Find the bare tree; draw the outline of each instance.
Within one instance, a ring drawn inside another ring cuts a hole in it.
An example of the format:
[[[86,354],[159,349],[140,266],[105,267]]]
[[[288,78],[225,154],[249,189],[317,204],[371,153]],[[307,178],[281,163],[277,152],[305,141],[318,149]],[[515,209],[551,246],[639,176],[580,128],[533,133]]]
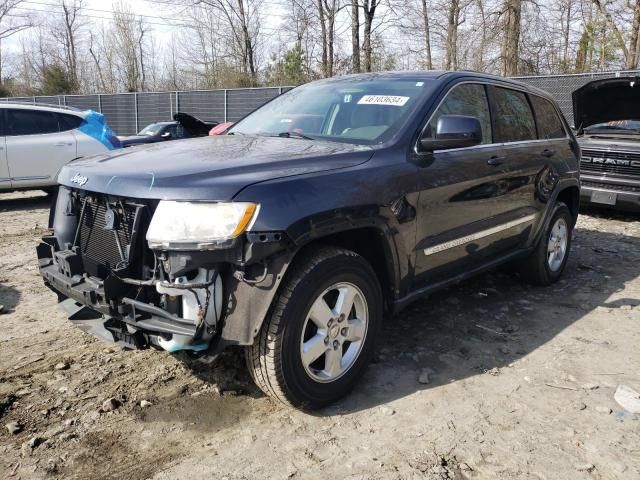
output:
[[[426,61],[426,68],[430,70],[433,69],[433,63],[431,45],[430,26],[429,13],[429,9],[428,5],[427,0],[421,0],[421,8],[423,28],[423,33],[425,45]]]
[[[371,38],[373,22],[378,5],[378,0],[363,0],[362,4],[364,20],[363,42],[364,64],[364,72],[371,72],[372,66],[372,40]]]
[[[448,12],[448,18],[446,40],[446,55],[445,68],[449,70],[458,68],[457,50],[458,48],[458,29],[460,22],[460,12],[461,14],[460,0],[450,0]]]
[[[357,0],[351,0],[351,12],[352,52],[352,71],[355,73],[359,73],[361,69],[360,48],[360,41],[359,32],[360,28],[359,13],[359,5]]]
[[[318,36],[315,28],[314,15],[315,7],[311,2],[303,0],[290,0],[292,8],[291,11],[291,22],[286,22],[290,25],[289,29],[293,33],[295,44],[301,49],[304,75],[307,80],[314,78],[314,56],[317,46]]]
[[[82,25],[80,18],[82,12],[84,0],[62,0],[60,4],[60,11],[61,15],[54,16],[50,28],[52,38],[57,44],[58,48],[55,48],[54,55],[59,63],[63,65],[74,91],[78,91],[80,84],[79,78],[78,53],[79,31]]]
[[[146,86],[146,70],[145,65],[147,40],[150,35],[150,30],[143,19],[134,15],[126,4],[117,4],[114,9],[114,19],[110,42],[117,53],[120,65],[118,71],[123,85],[126,91],[132,92],[144,90]]]
[[[192,0],[191,4],[201,4],[210,6],[226,20],[233,43],[235,53],[240,62],[241,71],[248,76],[249,85],[256,85],[258,76],[257,55],[257,46],[260,27],[260,0]]]
[[[335,32],[337,15],[344,5],[340,5],[340,0],[317,0],[317,13],[320,26],[321,60],[321,70],[323,78],[334,76],[334,70],[335,58],[334,54],[335,50],[335,41],[336,37]]]
[[[632,23],[630,31],[629,39],[625,41],[625,36],[618,23],[611,12],[607,8],[607,4],[601,0],[592,0],[594,4],[605,19],[607,25],[613,32],[618,41],[624,57],[624,67],[627,69],[633,69],[638,66],[639,58],[639,50],[640,12],[640,0],[626,2],[626,8],[632,11]]]
[[[31,14],[19,10],[23,0],[0,0],[0,83],[2,82],[3,76],[3,65],[2,46],[3,40],[33,26],[34,22]]]
[[[23,13],[20,6],[23,2],[23,0],[0,0],[0,40],[7,38],[17,33],[30,27],[34,24],[32,15],[28,13]]]
[[[419,39],[417,45],[413,48],[409,42],[405,46],[406,51],[411,55],[417,55],[417,66],[431,70],[434,65],[432,43],[432,21],[431,16],[432,4],[432,0],[389,0],[389,5],[394,18],[394,22],[398,30],[403,36]]]
[[[505,76],[512,76],[518,74],[519,48],[521,29],[522,0],[505,0],[504,4],[503,19],[503,23],[502,60],[502,74]]]

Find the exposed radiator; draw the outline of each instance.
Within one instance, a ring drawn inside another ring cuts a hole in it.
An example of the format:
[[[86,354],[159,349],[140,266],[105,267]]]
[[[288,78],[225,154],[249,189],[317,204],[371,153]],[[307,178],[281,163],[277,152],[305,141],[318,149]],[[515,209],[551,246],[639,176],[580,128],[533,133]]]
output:
[[[86,201],[82,223],[80,227],[78,244],[80,248],[81,255],[95,263],[103,266],[109,269],[113,269],[126,264],[129,260],[129,254],[136,217],[137,207],[133,205],[117,203],[107,204],[106,200],[98,198]]]

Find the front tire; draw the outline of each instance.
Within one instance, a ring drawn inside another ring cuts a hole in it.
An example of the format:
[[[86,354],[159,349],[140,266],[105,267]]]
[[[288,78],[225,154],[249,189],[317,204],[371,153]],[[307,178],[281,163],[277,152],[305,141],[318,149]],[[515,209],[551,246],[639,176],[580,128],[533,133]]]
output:
[[[352,251],[330,247],[324,247],[303,254],[286,277],[270,314],[263,324],[254,344],[245,350],[247,365],[253,379],[260,389],[273,398],[293,407],[311,410],[333,403],[347,394],[362,375],[374,352],[374,345],[382,319],[382,296],[377,276],[367,261]]]
[[[543,235],[535,249],[523,262],[521,268],[521,273],[524,278],[531,283],[544,286],[553,284],[561,277],[567,262],[570,250],[574,220],[567,206],[562,202],[558,202],[555,207],[553,215]]]

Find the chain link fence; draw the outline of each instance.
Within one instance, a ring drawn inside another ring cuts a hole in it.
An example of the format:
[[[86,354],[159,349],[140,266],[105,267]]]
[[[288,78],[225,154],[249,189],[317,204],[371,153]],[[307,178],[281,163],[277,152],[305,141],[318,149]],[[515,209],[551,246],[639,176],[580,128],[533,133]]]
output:
[[[5,98],[0,100],[25,102],[37,104],[49,104],[70,106],[84,110],[90,109],[103,113],[112,129],[119,135],[130,135],[134,134],[150,123],[171,120],[175,112],[184,112],[204,120],[223,122],[234,122],[270,100],[293,87],[275,87],[145,93],[134,93],[22,97]],[[590,81],[597,79],[640,75],[640,71],[603,72],[579,74],[513,77],[515,79],[549,92],[558,102],[569,122],[573,124],[573,118],[571,93]]]

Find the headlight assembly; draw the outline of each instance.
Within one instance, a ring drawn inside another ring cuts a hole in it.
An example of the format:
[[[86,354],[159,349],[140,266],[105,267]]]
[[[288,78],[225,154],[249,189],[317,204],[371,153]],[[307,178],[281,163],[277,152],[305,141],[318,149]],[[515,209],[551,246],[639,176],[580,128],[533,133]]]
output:
[[[213,248],[219,244],[237,237],[249,228],[259,211],[259,205],[245,202],[213,203],[172,201],[160,201],[148,229],[146,237],[150,248],[162,248],[184,250]]]

